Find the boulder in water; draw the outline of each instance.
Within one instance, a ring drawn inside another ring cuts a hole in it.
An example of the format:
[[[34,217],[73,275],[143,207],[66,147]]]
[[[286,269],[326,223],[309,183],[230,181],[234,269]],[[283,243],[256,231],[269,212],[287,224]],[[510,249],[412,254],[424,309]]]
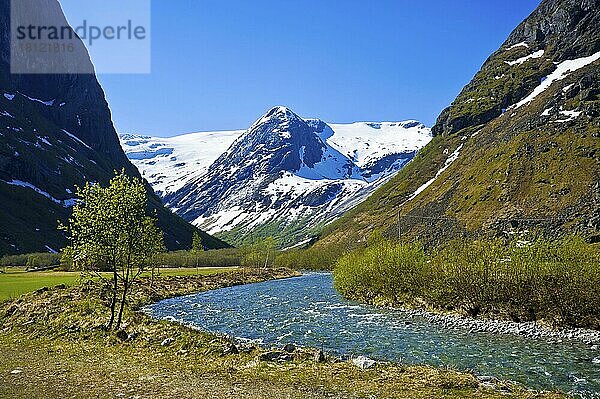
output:
[[[241,353],[239,351],[239,350],[236,345],[230,342],[226,344],[225,345],[223,351],[223,355],[233,355]]]
[[[326,357],[323,351],[321,350],[319,350],[315,355],[315,359],[314,357],[315,362],[319,363],[323,363],[326,361]]]

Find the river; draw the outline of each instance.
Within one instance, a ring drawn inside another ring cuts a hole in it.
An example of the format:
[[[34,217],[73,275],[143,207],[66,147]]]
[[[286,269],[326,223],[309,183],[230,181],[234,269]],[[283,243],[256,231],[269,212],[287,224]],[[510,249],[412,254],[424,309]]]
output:
[[[252,340],[267,346],[281,346],[287,343],[320,348],[331,354],[351,356],[365,355],[374,359],[413,364],[424,364],[472,371],[479,375],[492,376],[521,383],[528,387],[540,390],[558,389],[580,398],[600,398],[600,352],[598,348],[576,342],[470,332],[464,329],[448,328],[400,310],[378,308],[347,301],[332,288],[332,274],[312,273],[301,277],[233,287],[164,300],[145,308],[146,313],[158,319],[173,319],[205,331],[225,334],[243,340]]]

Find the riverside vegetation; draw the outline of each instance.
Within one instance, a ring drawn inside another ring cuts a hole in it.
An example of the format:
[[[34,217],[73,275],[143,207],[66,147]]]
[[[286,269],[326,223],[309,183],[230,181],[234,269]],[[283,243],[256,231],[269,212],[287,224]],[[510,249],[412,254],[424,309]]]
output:
[[[335,287],[346,297],[370,303],[461,313],[473,317],[481,316],[519,321],[542,321],[552,326],[582,327],[600,330],[600,255],[598,247],[575,237],[568,237],[557,241],[539,239],[529,243],[521,241],[507,244],[501,240],[478,240],[469,242],[453,241],[443,246],[426,251],[420,243],[395,243],[384,240],[346,254],[338,260],[334,272]]]
[[[509,383],[499,382],[493,387],[480,383],[472,374],[423,366],[380,364],[364,371],[348,362],[328,358],[324,361],[316,350],[297,348],[283,361],[269,361],[271,350],[250,345],[240,346],[226,338],[204,333],[176,323],[154,320],[139,311],[145,305],[164,298],[235,285],[293,276],[298,273],[285,269],[260,268],[240,270],[206,276],[167,276],[154,279],[142,277],[132,284],[123,316],[123,330],[106,331],[104,322],[112,301],[111,284],[98,279],[86,281],[72,287],[59,286],[52,289],[42,289],[0,304],[0,357],[4,359],[0,366],[0,397],[23,398],[39,397],[52,398],[124,397],[189,398],[204,396],[216,398],[259,398],[266,397],[311,398],[319,397],[340,398],[357,397],[416,398],[442,397],[447,398],[563,398],[559,393],[535,393]]]

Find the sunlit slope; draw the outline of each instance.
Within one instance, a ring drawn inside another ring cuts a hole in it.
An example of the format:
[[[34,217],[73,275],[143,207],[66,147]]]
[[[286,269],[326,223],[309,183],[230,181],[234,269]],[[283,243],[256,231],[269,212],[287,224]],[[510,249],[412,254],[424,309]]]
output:
[[[391,236],[420,239],[432,245],[454,237],[482,234],[509,235],[536,229],[550,235],[581,234],[593,240],[599,240],[600,214],[600,69],[600,2],[544,1],[535,12],[513,32],[503,46],[488,59],[475,77],[462,91],[452,105],[441,114],[433,130],[436,137],[399,174],[364,202],[327,228],[317,246],[342,249],[367,239],[375,230]]]

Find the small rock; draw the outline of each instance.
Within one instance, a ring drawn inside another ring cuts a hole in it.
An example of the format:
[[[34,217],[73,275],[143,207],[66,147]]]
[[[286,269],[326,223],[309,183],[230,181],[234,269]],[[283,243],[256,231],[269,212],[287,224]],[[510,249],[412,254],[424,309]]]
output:
[[[175,341],[174,338],[168,338],[166,339],[161,342],[161,346],[168,346],[170,345]]]
[[[245,353],[249,353],[253,352],[253,351],[258,348],[255,345],[251,344],[240,344],[238,348],[239,352]]]
[[[593,359],[592,362],[594,364],[600,364],[600,357],[597,357]]]
[[[54,289],[61,290],[61,289],[65,289],[68,287],[64,284],[59,284],[55,286]]]
[[[500,381],[495,377],[491,376],[477,376],[477,379],[482,383],[496,383]]]
[[[18,369],[14,369],[16,370],[13,370],[9,373],[14,375],[22,373],[22,370]]]
[[[231,343],[227,343],[224,348],[223,351],[223,355],[232,355],[239,354],[239,350],[235,344]]]
[[[367,369],[375,365],[376,363],[375,361],[365,356],[360,356],[351,360],[353,364],[361,369]]]
[[[254,359],[245,365],[244,368],[253,368],[258,366],[259,362],[259,360],[258,359]]]
[[[318,363],[323,363],[326,361],[326,357],[324,352],[321,350],[320,350],[316,353],[315,354],[314,361]]]
[[[122,330],[120,330],[116,332],[116,337],[122,341],[127,341],[129,337],[129,335],[126,331]]]
[[[286,352],[291,353],[295,352],[296,348],[297,347],[293,344],[288,343],[288,344],[285,345],[283,349]]]
[[[15,305],[12,305],[6,312],[6,317],[9,317],[16,313],[16,312],[18,309],[19,308]]]
[[[35,291],[36,294],[39,294],[49,291],[49,288],[47,287],[43,287]]]
[[[67,328],[67,331],[74,333],[79,332],[81,331],[81,327],[77,325],[73,324]]]
[[[271,352],[266,352],[259,355],[258,359],[261,361],[289,361],[293,360],[292,356],[289,354],[285,352],[281,351],[269,351]]]

